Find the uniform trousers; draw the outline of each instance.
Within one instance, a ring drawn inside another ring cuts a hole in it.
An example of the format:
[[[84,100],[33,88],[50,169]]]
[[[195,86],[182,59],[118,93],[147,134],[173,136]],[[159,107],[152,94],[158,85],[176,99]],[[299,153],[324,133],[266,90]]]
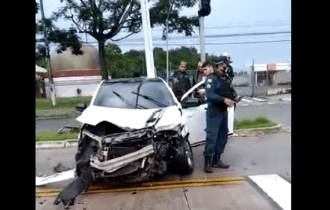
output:
[[[204,152],[204,156],[220,155],[223,153],[228,137],[228,113],[226,112],[224,113],[218,113],[214,116],[206,115],[206,143]]]

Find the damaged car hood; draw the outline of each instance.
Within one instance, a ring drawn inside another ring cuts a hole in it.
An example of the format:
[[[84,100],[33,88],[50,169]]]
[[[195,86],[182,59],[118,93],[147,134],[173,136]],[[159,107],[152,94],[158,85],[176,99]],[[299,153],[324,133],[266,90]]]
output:
[[[143,128],[147,126],[147,122],[153,114],[153,118],[158,118],[160,117],[159,121],[155,120],[150,122],[149,126],[153,123],[151,122],[157,123],[155,127],[156,128],[167,126],[174,126],[182,123],[181,113],[177,106],[172,106],[164,108],[148,109],[132,109],[112,108],[96,106],[92,105],[85,109],[81,115],[76,119],[77,121],[95,126],[100,123],[104,121],[114,124],[124,129],[139,129]]]

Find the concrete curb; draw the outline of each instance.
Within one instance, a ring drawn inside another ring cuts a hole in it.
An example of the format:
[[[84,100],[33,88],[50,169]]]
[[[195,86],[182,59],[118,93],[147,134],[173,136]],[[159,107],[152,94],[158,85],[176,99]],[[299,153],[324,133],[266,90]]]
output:
[[[280,124],[274,125],[276,126],[266,127],[256,128],[244,129],[234,130],[234,132],[238,134],[241,133],[252,132],[250,131],[257,132],[261,131],[265,133],[279,132],[281,129],[283,125],[279,123]]]
[[[286,128],[282,129],[283,124],[277,124],[277,125],[269,127],[257,128],[244,129],[234,130],[234,134],[230,136],[235,137],[239,136],[243,137],[248,136],[253,136],[261,134],[272,133],[274,133],[282,131],[287,132],[291,132],[291,129]],[[63,148],[75,146],[76,148],[78,145],[78,139],[67,139],[69,140],[51,141],[36,142],[36,149],[44,149]],[[206,140],[203,141],[195,143],[191,145],[194,146],[200,145],[200,143],[206,142],[204,141]]]
[[[45,149],[62,148],[76,146],[78,145],[78,139],[66,139],[68,140],[52,141],[48,141],[36,142],[35,147],[36,145],[36,149]]]
[[[76,118],[80,115],[71,115],[73,116],[67,115],[52,115],[54,116],[45,117],[41,117],[35,118],[35,121],[47,120],[60,119],[67,119],[72,118]]]
[[[289,88],[281,88],[269,89],[267,92],[268,97],[270,95],[276,95],[288,93],[291,93],[291,87],[287,87]]]

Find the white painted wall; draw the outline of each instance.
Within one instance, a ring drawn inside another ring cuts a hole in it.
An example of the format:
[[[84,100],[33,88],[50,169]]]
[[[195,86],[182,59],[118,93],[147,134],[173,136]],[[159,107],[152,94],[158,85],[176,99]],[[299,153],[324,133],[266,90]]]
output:
[[[79,96],[77,92],[78,87],[81,91],[80,97],[81,96],[93,96],[94,92],[101,81],[101,76],[88,76],[84,77],[70,77],[54,78],[55,89],[56,93],[56,97],[75,97]],[[50,92],[48,80],[46,77],[45,81],[46,85],[46,98],[50,97]]]

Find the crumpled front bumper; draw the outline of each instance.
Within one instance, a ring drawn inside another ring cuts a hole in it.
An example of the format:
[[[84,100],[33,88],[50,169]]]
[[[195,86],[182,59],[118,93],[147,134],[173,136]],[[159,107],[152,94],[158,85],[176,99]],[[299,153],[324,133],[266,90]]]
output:
[[[139,150],[120,157],[105,161],[101,162],[97,157],[92,157],[90,160],[90,165],[93,167],[103,171],[109,173],[113,172],[129,164],[130,163],[150,155],[154,153],[153,145],[149,145]]]

